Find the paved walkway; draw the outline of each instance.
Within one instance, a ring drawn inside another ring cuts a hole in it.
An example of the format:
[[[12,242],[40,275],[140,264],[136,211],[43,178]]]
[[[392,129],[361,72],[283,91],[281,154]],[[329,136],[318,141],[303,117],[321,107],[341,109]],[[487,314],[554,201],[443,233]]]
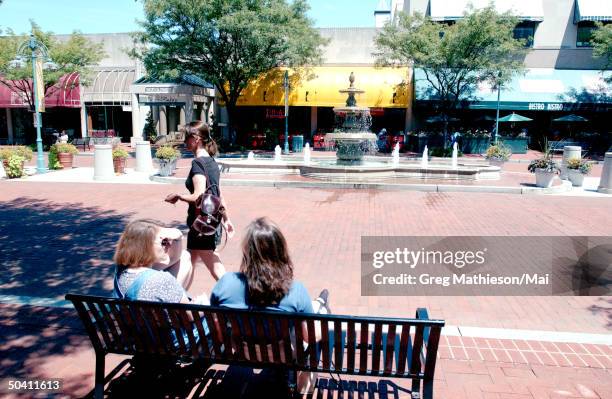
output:
[[[334,313],[410,316],[418,306],[427,307],[432,317],[445,319],[448,324],[466,332],[471,327],[609,335],[612,328],[612,300],[608,297],[360,297],[360,237],[366,235],[553,235],[612,235],[612,198],[544,196],[519,196],[467,193],[428,193],[366,190],[274,189],[258,187],[225,187],[224,191],[238,234],[221,252],[228,269],[237,270],[240,261],[239,238],[254,217],[268,215],[285,231],[296,267],[296,279],[303,281],[312,296],[325,287],[330,289]],[[43,183],[0,181],[0,258],[5,271],[0,278],[0,294],[12,299],[0,307],[0,365],[4,376],[66,377],[66,393],[83,395],[92,384],[93,362],[92,349],[70,309],[22,305],[26,298],[62,299],[65,292],[108,293],[112,286],[112,255],[117,238],[127,220],[137,217],[153,217],[173,225],[182,225],[185,215],[185,206],[164,204],[163,197],[181,186],[160,185]],[[439,398],[497,398],[612,397],[610,345],[555,342],[548,339],[504,339],[447,335],[442,342],[436,387]],[[213,282],[205,268],[198,269],[192,293],[210,292]],[[116,357],[107,371],[122,359]]]

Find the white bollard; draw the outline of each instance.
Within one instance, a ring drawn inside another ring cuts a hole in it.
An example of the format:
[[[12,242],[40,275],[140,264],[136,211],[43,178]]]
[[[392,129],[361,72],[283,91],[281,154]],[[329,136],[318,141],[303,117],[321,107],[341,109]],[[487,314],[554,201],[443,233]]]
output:
[[[600,184],[598,188],[598,192],[606,194],[612,194],[612,152],[606,152],[600,182]]]
[[[112,145],[104,144],[99,145],[94,145],[94,180],[111,180],[115,177],[113,164],[112,149]]]
[[[143,172],[147,173],[151,172],[153,168],[152,164],[152,160],[150,143],[147,141],[138,141],[136,144],[136,172]]]
[[[581,159],[581,155],[582,155],[580,146],[563,146],[563,153],[561,165],[560,170],[560,175],[559,177],[563,180],[568,180],[568,174],[566,165],[567,165],[568,160],[576,158]]]
[[[1,179],[6,177],[6,173],[3,165],[3,162],[0,161],[0,179]]]

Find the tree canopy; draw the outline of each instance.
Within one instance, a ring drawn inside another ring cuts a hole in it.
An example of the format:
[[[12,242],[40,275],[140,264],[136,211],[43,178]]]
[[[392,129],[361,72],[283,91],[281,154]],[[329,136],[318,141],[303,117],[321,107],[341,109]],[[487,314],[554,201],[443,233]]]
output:
[[[422,70],[432,89],[431,98],[437,100],[440,108],[446,117],[459,105],[461,100],[469,98],[481,82],[488,82],[494,87],[510,80],[513,74],[520,72],[523,68],[522,56],[526,53],[524,41],[513,38],[513,30],[519,20],[510,15],[497,13],[494,7],[490,6],[477,10],[471,9],[459,20],[451,25],[435,22],[421,14],[409,15],[401,12],[396,23],[387,24],[375,38],[377,63],[381,65],[411,65]]]
[[[214,85],[231,115],[241,93],[249,81],[278,66],[297,67],[319,63],[320,47],[324,42],[306,14],[308,7],[306,0],[295,0],[289,4],[286,0],[143,0],[145,19],[141,24],[145,31],[137,35],[145,49],[138,56],[143,60],[148,74],[157,77],[176,77],[182,74],[195,74]]]
[[[612,69],[612,24],[608,24],[604,25],[598,22],[598,29],[594,30],[592,41],[594,48],[593,54],[597,57],[603,58],[605,63],[604,69]]]
[[[91,67],[97,64],[105,55],[102,44],[91,42],[78,32],[71,34],[67,40],[59,40],[53,36],[53,32],[45,32],[36,24],[32,21],[32,34],[47,47],[51,59],[57,66],[57,70],[44,70],[44,89],[46,94],[58,89],[57,84],[62,76],[77,72],[80,76],[80,82],[86,86],[91,75]],[[11,68],[8,63],[16,57],[19,45],[29,40],[29,35],[17,35],[12,30],[8,30],[5,36],[0,37],[0,83],[16,93],[20,93],[33,108],[32,89],[32,64],[29,54],[25,54],[25,68]]]

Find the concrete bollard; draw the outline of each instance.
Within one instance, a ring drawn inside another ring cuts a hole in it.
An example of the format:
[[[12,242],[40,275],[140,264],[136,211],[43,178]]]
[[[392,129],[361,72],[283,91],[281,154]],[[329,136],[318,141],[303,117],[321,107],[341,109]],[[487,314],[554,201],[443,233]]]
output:
[[[568,160],[576,158],[581,159],[582,152],[580,146],[564,146],[562,160],[560,170],[560,178],[564,180],[568,180],[568,173],[566,167]]]
[[[598,188],[598,192],[606,194],[612,194],[612,152],[606,152],[603,167],[601,178],[600,180],[600,184]]]
[[[106,144],[99,145],[94,145],[94,180],[111,180],[115,177],[113,164],[112,149],[112,145]]]
[[[141,172],[150,173],[153,169],[151,151],[150,143],[147,141],[137,141],[136,144],[136,171]]]

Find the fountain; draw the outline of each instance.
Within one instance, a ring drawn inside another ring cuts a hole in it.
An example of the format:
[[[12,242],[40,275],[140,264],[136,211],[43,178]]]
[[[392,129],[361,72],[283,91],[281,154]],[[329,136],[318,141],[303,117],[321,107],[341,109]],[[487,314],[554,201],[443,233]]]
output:
[[[275,150],[274,161],[275,163],[279,163],[283,160],[281,160],[281,155],[282,151],[280,146],[278,145],[276,145]]]
[[[254,161],[254,155],[253,151],[249,151],[247,158],[247,160],[251,162]]]
[[[325,141],[335,143],[337,160],[337,165],[344,165],[359,164],[363,158],[364,154],[368,153],[372,154],[376,152],[376,135],[369,130],[372,123],[369,107],[359,107],[355,98],[355,94],[360,94],[365,92],[354,87],[355,76],[352,71],[349,77],[350,86],[346,89],[339,90],[339,92],[348,94],[345,107],[336,107],[332,110],[335,113],[336,125],[334,132],[325,134]]]
[[[421,168],[426,169],[428,166],[428,149],[427,145],[425,145],[422,156],[421,161]]]
[[[399,164],[399,143],[396,143],[396,144],[392,153],[392,163],[394,166],[398,166]]]
[[[458,154],[458,149],[457,147],[458,145],[456,141],[455,143],[453,143],[452,159],[452,163],[451,165],[453,169],[457,169],[458,165],[458,158],[457,160]]]
[[[303,157],[304,165],[310,165],[311,157],[311,152],[309,143],[306,143],[303,149]]]

